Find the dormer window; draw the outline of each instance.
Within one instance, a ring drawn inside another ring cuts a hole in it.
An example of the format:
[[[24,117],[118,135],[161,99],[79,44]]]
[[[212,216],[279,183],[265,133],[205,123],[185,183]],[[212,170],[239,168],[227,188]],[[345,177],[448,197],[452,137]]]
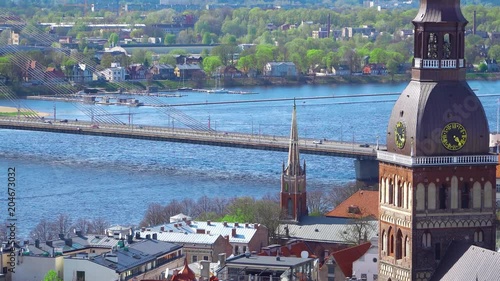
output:
[[[348,207],[348,213],[353,214],[360,214],[361,212],[359,207],[355,205],[352,205]]]

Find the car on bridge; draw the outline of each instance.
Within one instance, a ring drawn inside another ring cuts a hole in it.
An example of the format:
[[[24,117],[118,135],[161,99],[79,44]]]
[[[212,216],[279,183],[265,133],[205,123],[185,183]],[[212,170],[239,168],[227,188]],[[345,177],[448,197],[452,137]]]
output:
[[[322,144],[323,142],[323,140],[317,140],[313,141],[313,144]]]
[[[94,125],[91,125],[91,128],[97,129],[100,127],[96,124],[92,124]]]
[[[366,143],[365,144],[361,144],[358,146],[363,147],[370,147],[370,145]]]

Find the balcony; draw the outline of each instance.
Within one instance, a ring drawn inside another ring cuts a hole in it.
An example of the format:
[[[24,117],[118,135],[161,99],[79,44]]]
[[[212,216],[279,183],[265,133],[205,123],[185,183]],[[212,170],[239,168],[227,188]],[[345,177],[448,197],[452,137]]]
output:
[[[459,60],[453,59],[439,60],[415,58],[414,61],[414,67],[416,68],[431,69],[452,69],[457,68],[457,60],[458,62],[458,67],[463,69],[464,65],[464,59],[457,59]]]
[[[387,162],[398,164],[409,167],[427,166],[446,165],[459,165],[482,164],[498,164],[498,155],[480,155],[458,156],[437,156],[427,157],[423,156],[417,157],[412,157],[384,151],[377,151],[377,160]]]

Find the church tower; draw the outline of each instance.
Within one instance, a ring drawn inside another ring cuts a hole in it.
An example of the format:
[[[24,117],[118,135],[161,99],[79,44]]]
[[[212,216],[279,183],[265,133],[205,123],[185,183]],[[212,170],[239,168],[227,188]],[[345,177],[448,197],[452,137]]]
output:
[[[293,108],[289,150],[287,167],[283,166],[281,180],[280,202],[280,206],[283,211],[286,220],[290,220],[299,221],[301,216],[307,215],[308,211],[306,201],[306,165],[304,160],[303,169],[300,164],[299,146],[299,142],[296,115],[296,106],[294,101],[294,106]]]
[[[379,243],[379,271],[378,280],[429,280],[445,253],[451,241],[460,241],[495,250],[495,169],[498,159],[489,153],[489,130],[486,115],[480,102],[465,80],[464,35],[467,22],[460,9],[460,0],[421,0],[419,11],[413,22],[415,34],[412,79],[399,97],[392,110],[387,131],[387,151],[378,151],[379,169],[379,220],[380,224]]]

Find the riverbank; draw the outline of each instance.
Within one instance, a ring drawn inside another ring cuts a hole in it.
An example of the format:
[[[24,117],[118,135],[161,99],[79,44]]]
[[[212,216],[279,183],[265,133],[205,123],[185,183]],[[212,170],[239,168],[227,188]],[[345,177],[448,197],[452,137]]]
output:
[[[236,78],[226,77],[222,79],[220,87],[229,88],[261,87],[286,86],[313,85],[340,85],[379,84],[400,83],[410,81],[411,77],[410,74],[399,74],[397,75],[385,75],[381,76],[369,75],[331,76],[310,76],[288,77],[265,77],[243,78]],[[170,80],[138,81],[126,81],[118,83],[111,83],[94,81],[88,84],[87,88],[98,88],[108,92],[118,92],[122,90],[130,92],[146,92],[153,88],[159,91],[171,91],[183,87],[203,89],[210,89],[215,88],[215,83],[214,79],[200,79],[187,81],[183,85],[180,81]],[[42,85],[23,87],[16,85],[11,85],[12,91],[16,93],[19,97],[23,97],[37,95],[54,95],[54,86],[48,87]],[[470,81],[478,80],[481,81],[491,81],[500,80],[500,73],[468,73],[466,79]],[[63,95],[73,94],[83,88],[62,87],[57,87],[57,95]]]
[[[14,107],[0,106],[0,116],[17,116],[18,112],[18,109]],[[27,115],[27,113],[33,113],[33,111],[24,108],[20,108],[19,110],[19,114],[23,116]],[[36,114],[40,117],[46,117],[51,115],[48,113],[35,111]]]

